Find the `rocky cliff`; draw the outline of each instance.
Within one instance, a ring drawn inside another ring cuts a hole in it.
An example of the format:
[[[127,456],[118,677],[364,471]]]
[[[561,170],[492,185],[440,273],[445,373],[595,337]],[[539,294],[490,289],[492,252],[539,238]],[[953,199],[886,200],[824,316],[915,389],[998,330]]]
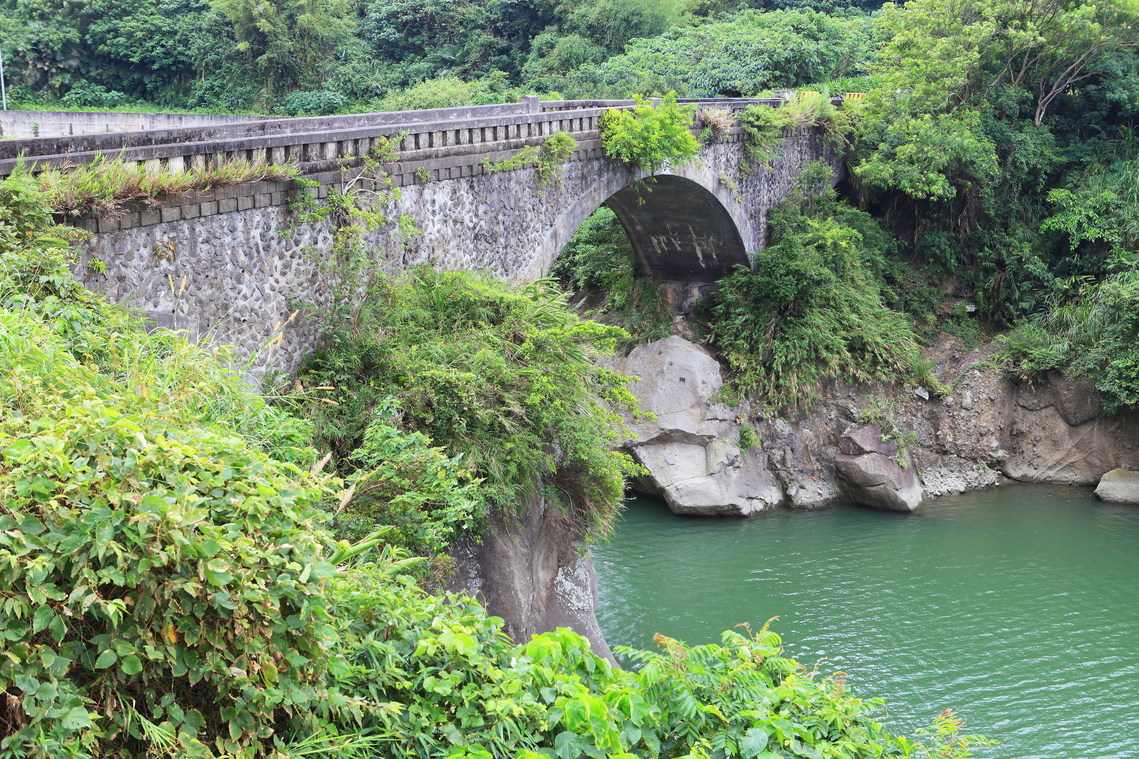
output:
[[[632,388],[645,409],[657,415],[654,421],[637,423],[626,445],[650,473],[636,484],[647,493],[660,494],[676,513],[747,516],[782,504],[808,509],[847,499],[896,510],[912,510],[924,498],[997,485],[1008,479],[1030,482],[1093,485],[1105,472],[1120,467],[1139,469],[1139,418],[1134,413],[1106,416],[1094,387],[1087,381],[1054,377],[1036,387],[1014,385],[991,363],[992,346],[969,350],[957,339],[944,334],[925,356],[936,363],[935,373],[952,390],[943,397],[933,396],[927,389],[899,384],[863,388],[829,387],[821,404],[808,413],[786,419],[746,404],[730,408],[716,401],[723,380],[719,365],[705,349],[677,336],[639,347],[612,367],[641,378]],[[877,451],[868,450],[862,425],[872,425],[883,446]],[[860,457],[870,470],[855,465]]]
[[[466,539],[450,550],[457,564],[448,589],[469,594],[482,602],[491,614],[503,618],[505,632],[516,642],[526,642],[534,634],[567,626],[588,638],[594,653],[615,662],[595,617],[597,582],[591,559],[579,536],[569,529],[559,512],[540,498],[529,499],[518,516],[498,515],[493,518],[482,542]]]

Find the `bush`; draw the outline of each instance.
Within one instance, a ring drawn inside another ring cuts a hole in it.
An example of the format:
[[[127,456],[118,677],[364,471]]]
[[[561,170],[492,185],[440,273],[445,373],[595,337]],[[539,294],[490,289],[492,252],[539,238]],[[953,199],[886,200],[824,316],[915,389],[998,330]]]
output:
[[[336,114],[344,111],[348,104],[347,100],[341,93],[327,90],[314,90],[310,91],[297,91],[286,95],[282,101],[282,109],[287,116],[316,116]]]
[[[650,101],[637,97],[635,107],[626,110],[608,109],[599,121],[605,155],[623,162],[635,169],[654,174],[667,162],[684,162],[695,158],[699,152],[699,143],[691,132],[695,106],[678,106],[675,93],[669,93],[654,107]]]
[[[515,646],[501,633],[501,623],[467,598],[429,596],[396,575],[390,564],[382,561],[334,581],[335,615],[350,622],[344,640],[351,668],[340,684],[347,696],[380,706],[357,713],[363,729],[387,735],[389,755],[481,759],[535,759],[552,754],[561,757],[798,757],[843,756],[859,759],[902,756],[911,743],[892,737],[869,715],[879,704],[851,697],[840,678],[816,678],[796,661],[783,657],[780,637],[765,627],[755,634],[724,633],[720,644],[689,647],[659,635],[660,654],[621,649],[635,669],[620,671],[590,652],[588,641],[566,628],[536,636],[528,643]]]
[[[400,430],[419,432],[451,457],[461,455],[463,464],[483,483],[477,488],[485,509],[513,511],[539,486],[555,502],[563,503],[579,528],[603,532],[622,500],[625,474],[634,470],[628,457],[611,449],[622,427],[614,409],[633,405],[624,377],[595,366],[594,358],[612,351],[617,340],[628,337],[624,330],[578,319],[567,307],[564,295],[547,281],[518,288],[477,274],[419,268],[402,277],[382,280],[355,320],[334,333],[328,348],[314,356],[299,375],[304,386],[335,388],[316,392],[325,400],[305,407],[316,423],[318,444],[333,452],[342,472],[351,471],[366,429],[379,418],[386,418],[385,399],[394,399]]]
[[[209,755],[210,750],[246,757],[263,755],[282,721],[319,707],[325,698],[317,691],[332,633],[320,583],[335,570],[321,560],[323,545],[310,519],[324,489],[292,467],[275,463],[230,433],[169,423],[138,397],[105,397],[98,376],[75,360],[52,333],[27,314],[0,313],[0,593],[5,597],[5,653],[0,658],[0,690],[20,699],[14,722],[19,728],[1,743],[8,755],[53,755],[63,747],[81,746],[99,756],[135,757],[167,741],[186,755]]]
[[[60,98],[60,102],[66,106],[102,108],[116,108],[127,104],[130,99],[126,94],[115,90],[109,90],[100,85],[87,82],[80,82],[74,86],[64,95]]]
[[[869,215],[837,200],[829,186],[830,167],[818,164],[804,173],[792,197],[772,210],[770,217],[772,243],[757,255],[753,269],[742,266],[722,281],[710,304],[709,338],[728,364],[732,391],[778,408],[804,408],[817,400],[822,383],[831,380],[862,382],[892,379],[908,375],[918,350],[912,327],[906,316],[887,307],[882,300],[889,237]]]
[[[322,561],[326,542],[312,521],[327,485],[281,459],[306,464],[312,457],[309,426],[269,407],[205,351],[164,330],[146,334],[138,322],[77,284],[67,268],[72,253],[49,225],[43,198],[17,179],[0,183],[0,595],[4,620],[0,665],[0,757],[132,757],[169,750],[184,756],[266,756],[313,713],[332,702],[321,688],[332,634],[321,582],[334,570]]]

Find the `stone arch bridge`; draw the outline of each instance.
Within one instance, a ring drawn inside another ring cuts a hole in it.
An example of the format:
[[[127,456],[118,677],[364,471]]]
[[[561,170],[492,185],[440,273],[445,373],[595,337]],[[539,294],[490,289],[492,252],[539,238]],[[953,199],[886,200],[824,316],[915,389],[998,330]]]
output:
[[[604,203],[614,210],[628,234],[644,271],[664,285],[679,309],[765,244],[767,210],[786,196],[805,164],[819,159],[837,162],[814,133],[787,134],[779,158],[770,168],[747,163],[739,128],[701,149],[700,160],[661,170],[647,192],[627,166],[603,156],[597,122],[608,108],[632,108],[633,101],[542,101],[530,96],[515,104],[344,116],[266,120],[69,137],[6,140],[0,144],[0,175],[10,173],[18,156],[42,166],[86,163],[101,155],[117,155],[155,171],[214,165],[240,158],[298,165],[303,175],[319,183],[314,192],[319,198],[346,180],[380,138],[399,138],[395,159],[382,167],[400,196],[385,209],[391,219],[407,213],[420,232],[403,240],[391,228],[375,230],[369,242],[390,271],[426,262],[445,269],[483,269],[506,279],[532,280],[546,274],[560,250],[584,220]],[[328,223],[298,224],[288,202],[296,192],[291,182],[261,181],[166,199],[159,205],[130,208],[115,218],[67,219],[92,233],[77,271],[89,287],[136,308],[159,323],[237,346],[257,375],[267,370],[291,371],[320,338],[320,317],[298,318],[279,326],[300,303],[328,306],[331,291],[319,259],[330,249],[332,230]],[[578,141],[555,186],[539,186],[532,165],[496,171],[486,165],[505,160],[561,131]],[[778,108],[780,100],[680,101],[737,110],[756,102]],[[106,265],[89,267],[94,257]]]

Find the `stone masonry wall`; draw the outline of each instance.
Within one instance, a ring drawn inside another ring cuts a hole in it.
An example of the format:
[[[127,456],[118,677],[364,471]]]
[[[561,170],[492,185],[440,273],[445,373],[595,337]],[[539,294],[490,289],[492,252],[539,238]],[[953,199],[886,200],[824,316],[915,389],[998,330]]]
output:
[[[157,322],[236,347],[236,361],[257,377],[268,371],[290,372],[318,344],[323,314],[330,304],[330,283],[321,262],[330,248],[332,231],[327,224],[298,226],[287,205],[291,191],[289,183],[259,182],[173,199],[160,207],[134,209],[117,218],[73,221],[92,232],[76,270],[87,285],[118,302],[128,303]],[[557,187],[541,189],[531,168],[487,174],[480,153],[402,161],[387,167],[402,196],[387,209],[390,219],[406,212],[421,231],[407,241],[396,239],[394,223],[370,236],[378,259],[389,272],[424,263],[447,269],[485,270],[503,278],[528,282],[545,274],[566,241],[597,207],[636,178],[626,167],[603,156],[598,139],[581,140]],[[767,209],[786,196],[806,162],[831,156],[815,135],[799,134],[785,138],[782,157],[769,171],[754,169],[744,177],[739,168],[743,153],[739,135],[705,148],[699,162],[663,173],[690,181],[693,193],[709,193],[727,210],[749,252],[763,247]],[[321,183],[320,196],[345,175],[335,171],[312,175]],[[90,264],[95,257],[107,265],[103,274]],[[515,154],[510,150],[491,154],[492,161]],[[645,207],[654,202],[652,192],[644,194]]]

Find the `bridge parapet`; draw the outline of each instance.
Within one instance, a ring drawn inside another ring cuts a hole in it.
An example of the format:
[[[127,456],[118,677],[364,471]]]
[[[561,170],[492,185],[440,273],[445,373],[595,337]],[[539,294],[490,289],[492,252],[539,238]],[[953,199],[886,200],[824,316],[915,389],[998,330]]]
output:
[[[528,281],[545,274],[568,239],[599,205],[609,205],[624,225],[643,270],[686,303],[765,245],[767,209],[784,198],[807,162],[836,158],[810,130],[786,135],[779,158],[772,166],[749,165],[739,127],[701,150],[700,160],[663,168],[649,193],[637,180],[644,177],[603,154],[598,120],[610,108],[632,108],[634,101],[546,101],[528,98],[523,103],[427,111],[264,121],[255,123],[39,141],[33,160],[56,165],[94,160],[100,152],[118,154],[156,170],[210,165],[238,158],[295,164],[319,185],[313,189],[319,199],[346,180],[345,167],[360,163],[380,138],[400,137],[395,160],[382,166],[400,196],[383,209],[390,219],[411,215],[421,233],[402,240],[393,223],[370,232],[366,242],[383,268],[393,271],[418,264],[487,271],[504,278]],[[258,355],[250,365],[256,374],[271,369],[289,370],[320,341],[320,319],[285,321],[301,302],[311,304],[316,314],[330,307],[333,284],[323,263],[335,232],[330,221],[300,225],[289,209],[291,182],[256,182],[168,198],[157,206],[137,206],[113,217],[64,220],[95,233],[85,245],[88,259],[99,258],[101,265],[76,267],[88,285],[157,319],[238,346],[239,355]],[[578,145],[553,186],[539,184],[533,166],[489,167],[557,133],[572,134]],[[14,165],[20,141],[0,142],[0,173]],[[779,100],[691,101],[737,110],[757,102],[774,106]],[[256,353],[282,321],[288,325],[271,353]],[[187,282],[175,292],[169,282]]]
[[[21,158],[26,164],[47,167],[87,164],[101,156],[120,156],[124,161],[142,163],[154,172],[220,165],[234,159],[296,164],[306,173],[328,170],[368,152],[374,140],[405,134],[398,148],[403,152],[445,148],[451,153],[468,151],[491,152],[522,148],[558,131],[586,140],[597,138],[599,118],[610,108],[625,109],[635,105],[632,100],[540,101],[535,97],[527,97],[521,103],[338,116],[258,120],[244,123],[63,137],[17,139],[0,142],[0,176],[7,176]],[[737,109],[756,103],[779,105],[779,99],[684,100],[696,104],[715,103]]]

